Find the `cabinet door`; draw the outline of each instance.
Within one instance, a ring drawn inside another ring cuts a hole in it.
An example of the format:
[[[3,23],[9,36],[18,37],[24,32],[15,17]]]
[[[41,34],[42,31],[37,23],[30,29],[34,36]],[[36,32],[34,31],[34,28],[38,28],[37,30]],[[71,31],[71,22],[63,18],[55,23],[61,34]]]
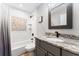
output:
[[[41,42],[41,47],[52,53],[52,54],[56,56],[60,56],[60,48],[57,47],[51,44],[46,43],[48,42],[42,41]]]
[[[62,56],[79,56],[75,54],[67,51],[66,50],[62,50]]]
[[[39,47],[37,47],[36,50],[36,55],[39,56],[46,56],[47,54],[47,52],[43,49]]]

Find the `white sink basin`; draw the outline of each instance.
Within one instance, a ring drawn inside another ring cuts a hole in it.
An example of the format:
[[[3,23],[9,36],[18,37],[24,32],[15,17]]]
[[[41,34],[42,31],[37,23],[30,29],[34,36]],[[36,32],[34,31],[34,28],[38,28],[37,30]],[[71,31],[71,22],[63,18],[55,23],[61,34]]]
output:
[[[59,38],[47,38],[47,40],[55,42],[64,42],[64,40]]]

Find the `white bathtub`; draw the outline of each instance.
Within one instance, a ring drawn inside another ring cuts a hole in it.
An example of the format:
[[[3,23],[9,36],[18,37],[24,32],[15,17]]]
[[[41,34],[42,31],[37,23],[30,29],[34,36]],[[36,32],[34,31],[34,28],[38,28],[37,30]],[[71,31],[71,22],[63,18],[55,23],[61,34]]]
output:
[[[27,41],[16,42],[15,44],[11,45],[11,52],[12,56],[17,56],[23,53],[24,52],[26,52],[25,46],[28,44],[32,43],[31,42],[29,39],[29,41],[25,40]],[[33,42],[33,45],[35,45],[35,39]]]
[[[11,52],[12,56],[16,56],[21,54],[21,53],[25,52],[25,47],[27,43],[27,41],[20,41],[22,42],[17,42],[12,44],[11,47]]]
[[[12,51],[12,56],[18,56],[27,51],[25,49],[24,47],[21,47],[13,50]]]

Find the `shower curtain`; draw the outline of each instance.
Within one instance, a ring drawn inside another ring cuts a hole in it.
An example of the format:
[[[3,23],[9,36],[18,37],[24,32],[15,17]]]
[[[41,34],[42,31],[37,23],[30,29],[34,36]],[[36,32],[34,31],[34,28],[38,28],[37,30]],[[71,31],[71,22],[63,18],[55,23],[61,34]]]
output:
[[[10,41],[9,33],[8,24],[8,19],[9,21],[8,14],[9,16],[8,11],[8,7],[4,4],[0,4],[0,56],[10,56],[11,54]]]

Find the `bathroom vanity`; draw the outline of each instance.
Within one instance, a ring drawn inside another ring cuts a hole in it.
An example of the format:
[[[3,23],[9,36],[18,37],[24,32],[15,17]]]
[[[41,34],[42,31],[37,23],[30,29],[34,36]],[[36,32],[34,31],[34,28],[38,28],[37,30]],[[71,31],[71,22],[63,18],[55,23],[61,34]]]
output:
[[[39,56],[55,56],[53,55],[59,56],[60,54],[60,48],[52,45],[48,43],[37,38],[36,39],[36,55]]]
[[[50,41],[44,40],[46,39],[41,39],[37,37],[34,38],[36,38],[36,42],[35,55],[38,56],[78,56],[79,54],[79,50],[76,50],[76,48],[69,47],[69,45],[63,42],[64,43],[60,42],[55,42],[48,40]]]

